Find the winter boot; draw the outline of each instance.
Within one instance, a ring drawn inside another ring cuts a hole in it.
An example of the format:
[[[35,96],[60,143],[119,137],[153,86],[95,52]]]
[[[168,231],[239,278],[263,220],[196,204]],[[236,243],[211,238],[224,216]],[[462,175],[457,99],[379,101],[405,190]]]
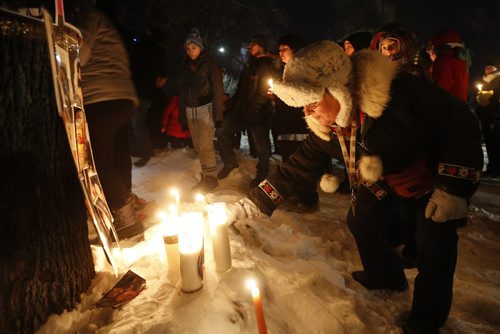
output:
[[[119,239],[121,240],[135,236],[144,232],[144,227],[141,222],[137,218],[134,209],[133,203],[135,199],[131,196],[129,196],[125,204],[121,207],[113,211],[114,222],[113,223]]]
[[[223,179],[227,177],[231,172],[233,170],[237,168],[239,166],[232,166],[224,165],[224,167],[219,171],[217,175],[217,179]]]
[[[218,181],[216,180],[218,179],[213,176],[203,176],[201,181],[191,189],[194,191],[201,192],[207,192],[211,190],[212,190],[218,186]]]

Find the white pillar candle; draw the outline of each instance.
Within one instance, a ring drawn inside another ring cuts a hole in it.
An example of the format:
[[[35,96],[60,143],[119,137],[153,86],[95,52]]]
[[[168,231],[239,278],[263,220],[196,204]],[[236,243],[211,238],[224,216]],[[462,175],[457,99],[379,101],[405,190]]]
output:
[[[212,244],[216,270],[218,272],[224,272],[232,268],[232,263],[231,252],[227,226],[227,216],[224,203],[215,203],[208,206],[208,218],[210,227]]]
[[[174,283],[178,281],[180,273],[180,258],[178,240],[178,229],[179,221],[178,217],[174,214],[167,216],[164,212],[160,212],[159,215],[162,220],[162,229],[163,239],[166,253],[168,268],[168,277],[170,281]]]
[[[204,255],[203,242],[203,216],[201,212],[186,212],[182,214],[181,219],[182,224],[179,236],[180,267],[181,283],[181,291],[185,293],[191,293],[200,290],[203,286]]]

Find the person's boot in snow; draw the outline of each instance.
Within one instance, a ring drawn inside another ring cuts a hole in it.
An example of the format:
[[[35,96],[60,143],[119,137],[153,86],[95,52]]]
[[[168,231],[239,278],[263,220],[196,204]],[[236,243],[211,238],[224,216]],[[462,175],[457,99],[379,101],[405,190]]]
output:
[[[216,180],[218,179],[213,176],[203,176],[201,181],[191,189],[194,191],[205,192],[212,190],[218,186],[218,181]]]
[[[218,172],[217,177],[217,179],[223,179],[227,177],[231,172],[233,170],[237,168],[239,166],[234,166],[224,165],[222,169]]]
[[[384,283],[371,281],[365,271],[355,271],[351,274],[354,279],[362,285],[369,290],[384,290],[403,291],[407,289],[408,285],[406,278],[402,279],[397,282],[390,282]]]
[[[121,207],[117,209],[112,212],[114,219],[113,223],[119,239],[121,240],[135,236],[144,232],[144,227],[141,222],[137,219],[134,208],[134,200],[133,196],[129,196],[125,204]]]

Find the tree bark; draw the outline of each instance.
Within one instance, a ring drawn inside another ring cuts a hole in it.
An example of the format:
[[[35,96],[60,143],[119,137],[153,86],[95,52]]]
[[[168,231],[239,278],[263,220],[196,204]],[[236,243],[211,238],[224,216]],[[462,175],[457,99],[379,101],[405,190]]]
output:
[[[54,95],[54,91],[43,23],[19,17],[0,10],[0,216],[0,333],[31,333],[37,330],[51,314],[71,309],[80,301],[80,294],[88,289],[95,274],[88,236],[85,203],[62,120],[58,115]]]

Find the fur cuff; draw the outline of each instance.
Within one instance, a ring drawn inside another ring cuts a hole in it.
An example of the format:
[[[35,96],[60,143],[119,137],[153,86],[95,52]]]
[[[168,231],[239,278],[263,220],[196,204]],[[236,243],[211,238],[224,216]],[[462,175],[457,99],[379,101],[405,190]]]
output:
[[[337,191],[340,185],[340,181],[338,177],[332,174],[326,173],[328,174],[323,174],[323,175],[320,182],[320,186],[321,190],[327,193],[333,193]]]
[[[303,107],[308,104],[317,102],[321,100],[325,92],[324,88],[316,86],[303,82],[277,82],[273,85],[272,92],[280,98],[284,102],[288,105],[294,107]]]
[[[359,169],[362,179],[365,181],[373,183],[379,180],[382,176],[383,167],[381,159],[377,156],[363,156],[359,162]]]

